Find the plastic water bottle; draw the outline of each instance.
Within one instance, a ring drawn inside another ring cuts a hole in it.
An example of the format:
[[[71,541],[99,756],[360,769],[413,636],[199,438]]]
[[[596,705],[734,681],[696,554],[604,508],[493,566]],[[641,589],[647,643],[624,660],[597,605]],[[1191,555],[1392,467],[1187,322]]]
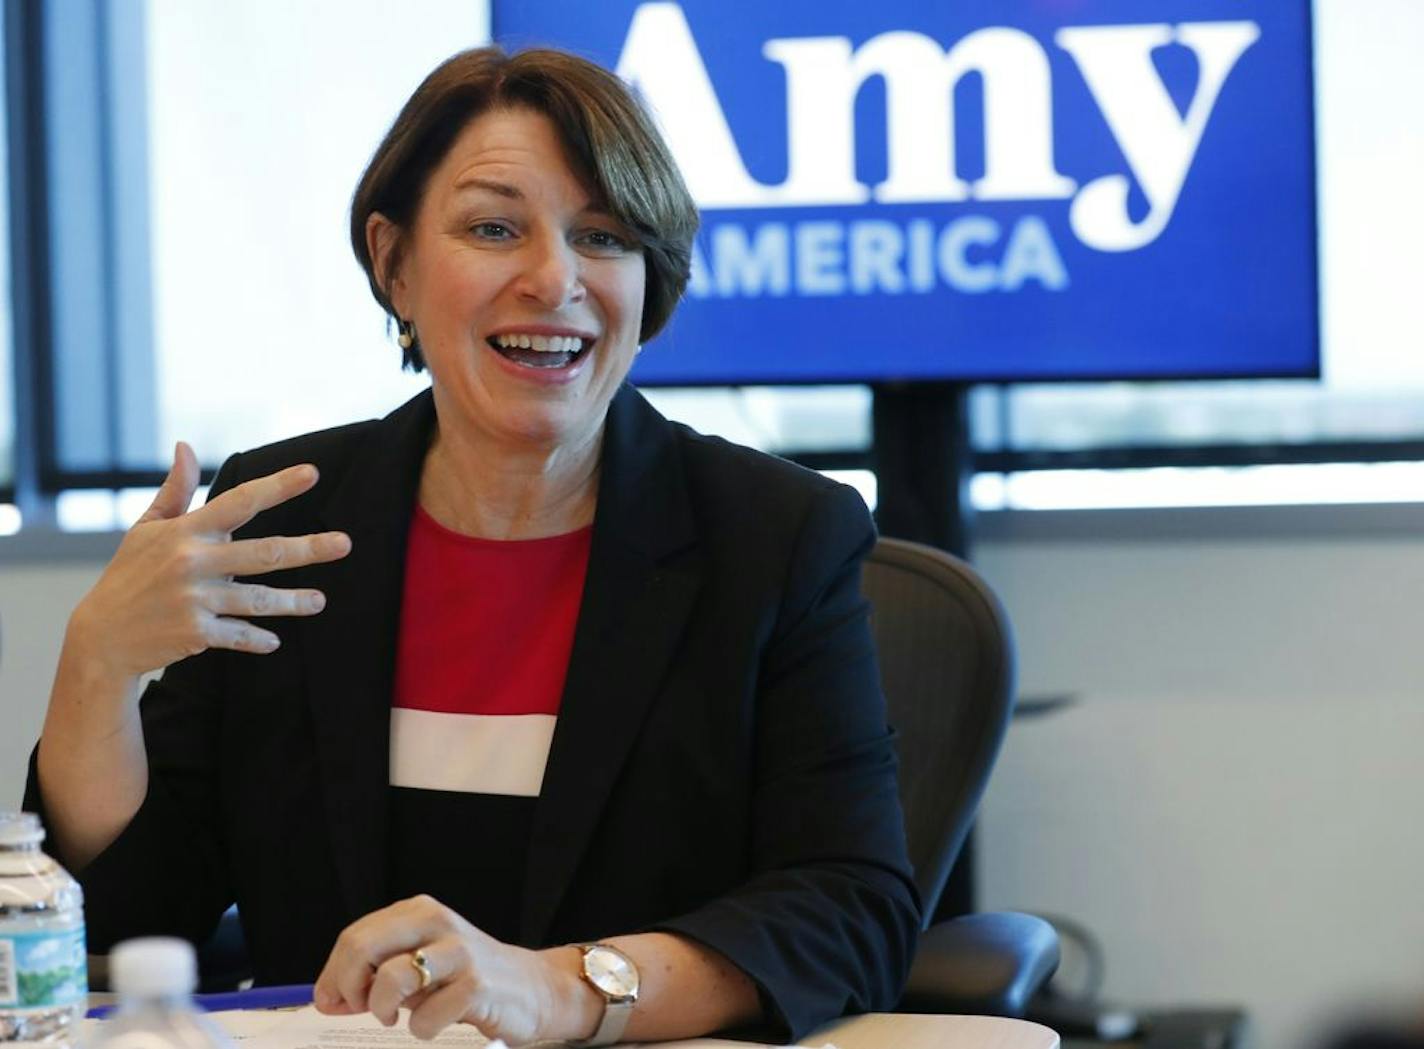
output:
[[[63,868],[39,849],[45,835],[37,816],[27,813],[0,812],[0,1046],[72,1047],[86,1005],[87,987],[87,962],[81,888]]]
[[[190,996],[198,981],[195,952],[187,941],[172,938],[154,937],[129,940],[117,945],[109,956],[109,974],[119,997],[119,1009],[101,1024],[97,1037],[87,1043],[86,1049],[232,1049],[230,1038],[193,1004]]]

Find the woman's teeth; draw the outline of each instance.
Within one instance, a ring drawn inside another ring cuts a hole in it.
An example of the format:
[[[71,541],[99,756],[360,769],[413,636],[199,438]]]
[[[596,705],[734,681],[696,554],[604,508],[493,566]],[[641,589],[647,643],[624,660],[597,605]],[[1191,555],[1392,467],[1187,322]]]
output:
[[[504,334],[493,337],[493,341],[497,348],[506,349],[530,349],[543,353],[577,353],[583,348],[584,342],[583,338],[568,336],[551,336],[520,334]]]
[[[550,369],[564,367],[575,361],[585,348],[585,339],[573,336],[548,336],[518,333],[497,335],[489,339],[490,345],[505,358],[525,367]]]

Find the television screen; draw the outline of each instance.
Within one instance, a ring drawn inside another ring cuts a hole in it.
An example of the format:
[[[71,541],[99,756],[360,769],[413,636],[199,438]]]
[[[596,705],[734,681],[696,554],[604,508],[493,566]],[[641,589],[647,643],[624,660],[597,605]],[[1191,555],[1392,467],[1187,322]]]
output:
[[[494,36],[509,49],[551,44],[585,54],[620,73],[652,110],[702,212],[687,294],[669,326],[640,357],[632,377],[642,384],[676,385],[948,379],[969,381],[1318,375],[1319,362],[1310,14],[1308,0],[786,0],[752,3],[723,0],[494,0]]]

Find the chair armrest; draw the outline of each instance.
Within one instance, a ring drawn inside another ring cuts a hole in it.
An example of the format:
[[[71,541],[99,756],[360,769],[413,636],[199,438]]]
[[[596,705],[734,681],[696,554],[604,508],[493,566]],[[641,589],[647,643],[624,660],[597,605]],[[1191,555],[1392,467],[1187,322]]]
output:
[[[1021,1018],[1030,998],[1042,987],[1059,964],[1059,941],[1052,924],[1028,914],[1002,912],[970,915],[938,924],[922,933],[899,1009],[904,1012],[982,1014]]]

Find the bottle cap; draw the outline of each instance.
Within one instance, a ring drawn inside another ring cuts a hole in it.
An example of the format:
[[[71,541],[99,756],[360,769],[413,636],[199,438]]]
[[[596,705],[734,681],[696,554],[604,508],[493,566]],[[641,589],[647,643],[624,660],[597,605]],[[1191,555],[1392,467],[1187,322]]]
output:
[[[197,984],[196,956],[192,945],[185,940],[167,937],[148,937],[124,941],[115,947],[110,956],[110,973],[114,987],[120,996],[153,997],[184,995],[192,992]]]
[[[0,812],[0,846],[33,845],[43,841],[45,834],[37,814],[21,812]]]

